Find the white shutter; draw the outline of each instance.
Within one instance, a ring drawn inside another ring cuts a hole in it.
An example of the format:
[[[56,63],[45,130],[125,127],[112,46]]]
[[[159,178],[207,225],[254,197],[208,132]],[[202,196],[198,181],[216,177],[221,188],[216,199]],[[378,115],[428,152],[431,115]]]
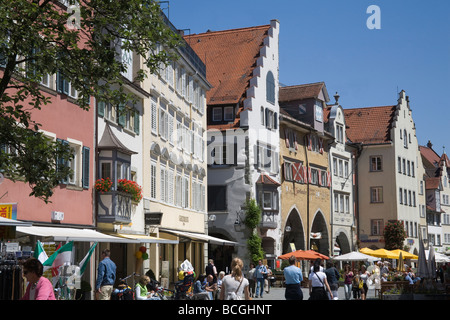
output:
[[[174,202],[174,173],[173,169],[169,169],[168,174],[168,181],[167,186],[168,184],[168,202],[169,204],[173,204]]]
[[[157,107],[156,102],[152,97],[151,104],[151,129],[153,133],[157,133]]]
[[[161,192],[160,199],[162,202],[165,202],[166,195],[165,192],[165,168],[163,167],[161,167],[160,172],[160,180],[161,178],[160,184],[160,188]]]

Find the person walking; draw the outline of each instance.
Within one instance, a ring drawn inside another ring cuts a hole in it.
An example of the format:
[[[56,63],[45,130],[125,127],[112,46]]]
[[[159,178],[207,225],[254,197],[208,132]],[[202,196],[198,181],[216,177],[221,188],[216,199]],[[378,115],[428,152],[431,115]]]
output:
[[[250,268],[248,273],[249,289],[250,297],[254,297],[255,295],[255,280],[254,275],[255,269],[255,265],[254,263],[250,263]]]
[[[27,279],[28,283],[25,293],[21,300],[56,300],[52,284],[49,279],[43,277],[43,265],[38,259],[34,258],[29,258],[24,262],[23,266],[23,276]]]
[[[289,266],[285,267],[283,271],[286,285],[285,296],[285,300],[303,300],[303,293],[301,287],[301,282],[303,281],[302,270],[295,265],[296,258],[292,255],[289,259]]]
[[[366,270],[366,266],[365,265],[361,265],[359,278],[362,280],[363,284],[363,286],[361,290],[361,300],[366,300],[368,289],[367,280],[369,279],[370,275],[370,273]]]
[[[217,281],[217,275],[218,275],[216,267],[214,264],[214,260],[213,259],[209,259],[208,261],[208,265],[205,268],[206,278],[208,275],[212,275],[213,277],[213,282],[216,283]]]
[[[349,264],[346,264],[344,267],[344,286],[345,298],[346,300],[350,300],[352,295],[352,284],[354,275],[351,269]]]
[[[329,300],[329,296],[333,300],[333,295],[330,288],[328,283],[326,274],[320,270],[320,259],[316,259],[314,263],[313,270],[309,275],[309,290],[310,300]],[[328,296],[326,291],[330,292]]]
[[[355,275],[353,277],[352,286],[353,298],[356,300],[360,300],[361,296],[361,291],[362,285],[360,289],[360,280],[359,276],[355,271]]]
[[[328,283],[334,298],[336,301],[338,298],[338,287],[339,287],[338,283],[340,276],[339,272],[338,271],[335,267],[333,263],[327,261],[326,265],[326,269],[324,273],[326,274]],[[330,296],[330,300],[332,299]]]
[[[241,300],[242,294],[244,294],[245,300],[249,300],[249,284],[248,279],[245,278],[242,271],[243,267],[243,261],[239,258],[233,258],[231,265],[231,274],[224,277],[222,283],[222,288],[220,292],[220,300]]]
[[[254,278],[255,276],[256,286],[256,291],[255,298],[258,298],[258,292],[259,290],[259,295],[262,299],[263,295],[264,289],[264,279],[265,281],[264,275],[267,274],[267,270],[265,266],[263,265],[262,260],[258,260],[258,266],[255,267]]]
[[[116,266],[114,262],[110,258],[110,249],[106,249],[102,251],[102,261],[99,263],[97,272],[96,291],[98,295],[98,300],[110,300],[116,278]]]

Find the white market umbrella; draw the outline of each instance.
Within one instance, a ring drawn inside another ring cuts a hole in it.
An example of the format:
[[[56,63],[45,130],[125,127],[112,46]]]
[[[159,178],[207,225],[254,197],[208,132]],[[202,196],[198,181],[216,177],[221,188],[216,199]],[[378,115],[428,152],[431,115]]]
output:
[[[450,258],[447,256],[443,254],[436,252],[434,252],[435,260],[436,263],[441,263],[450,262]],[[426,250],[425,251],[426,256],[428,257],[430,251]],[[427,260],[429,259],[427,257]]]
[[[360,252],[351,252],[349,253],[333,257],[332,259],[334,260],[341,261],[367,261],[371,262],[381,260],[380,258],[379,258],[364,254]]]
[[[429,274],[428,269],[427,260],[426,256],[423,242],[421,237],[419,234],[419,248],[418,265],[416,275],[421,278],[427,278]]]
[[[428,267],[429,277],[430,279],[434,279],[436,276],[436,264],[434,250],[432,245],[431,244],[429,248]]]

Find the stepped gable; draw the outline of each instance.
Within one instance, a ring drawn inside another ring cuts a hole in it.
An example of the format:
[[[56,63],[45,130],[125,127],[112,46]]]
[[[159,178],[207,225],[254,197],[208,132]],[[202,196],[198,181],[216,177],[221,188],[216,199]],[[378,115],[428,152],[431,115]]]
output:
[[[248,89],[250,80],[253,76],[253,71],[257,64],[257,60],[260,55],[260,51],[264,44],[264,38],[268,36],[268,30],[272,27],[269,25],[259,26],[221,31],[209,31],[205,33],[189,35],[184,37],[186,41],[194,50],[200,58],[205,63],[207,71],[207,80],[212,84],[213,88],[207,92],[207,105],[238,104],[245,96],[246,90]]]

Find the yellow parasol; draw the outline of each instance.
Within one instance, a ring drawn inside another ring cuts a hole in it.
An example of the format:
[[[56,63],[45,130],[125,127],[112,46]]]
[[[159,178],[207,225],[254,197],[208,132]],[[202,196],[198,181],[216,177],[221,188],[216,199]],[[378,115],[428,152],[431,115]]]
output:
[[[371,255],[369,254],[375,250],[370,249],[366,247],[367,248],[363,248],[359,250],[360,252],[366,254]]]
[[[379,250],[375,250],[370,253],[366,253],[369,255],[371,255],[377,257],[391,259],[398,259],[398,255],[396,255],[393,253],[385,249],[377,249]]]
[[[418,256],[403,250],[397,249],[396,250],[392,250],[389,252],[391,252],[396,255],[397,255],[397,258],[395,259],[399,259],[400,255],[401,252],[403,259],[418,259]]]

